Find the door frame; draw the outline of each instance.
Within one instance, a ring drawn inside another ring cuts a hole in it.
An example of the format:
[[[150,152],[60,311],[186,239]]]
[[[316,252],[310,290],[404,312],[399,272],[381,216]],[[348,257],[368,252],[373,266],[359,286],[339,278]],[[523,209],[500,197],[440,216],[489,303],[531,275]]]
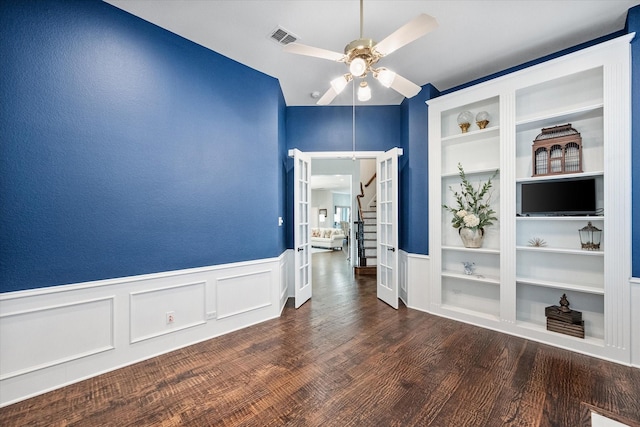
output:
[[[383,151],[325,151],[317,152],[311,151],[305,152],[296,148],[288,149],[288,153],[292,153],[292,150],[297,150],[302,152],[306,155],[310,157],[311,161],[315,159],[325,159],[329,160],[333,159],[338,160],[350,159],[354,160],[367,159],[373,159],[377,161],[378,156],[387,152],[389,150]],[[350,241],[353,242],[353,238],[355,234],[354,227],[350,227],[351,231]],[[398,156],[402,156],[404,150],[399,147],[392,147],[398,149]],[[352,203],[352,224],[355,211]],[[293,238],[295,243],[295,228],[293,231]],[[293,193],[294,189],[292,187],[290,196],[293,197]],[[352,262],[356,259],[352,256],[351,258]],[[400,190],[400,185],[398,185],[398,193]],[[353,245],[350,245],[350,250],[352,250]],[[398,168],[398,178],[400,172]],[[294,210],[294,215],[296,214]]]

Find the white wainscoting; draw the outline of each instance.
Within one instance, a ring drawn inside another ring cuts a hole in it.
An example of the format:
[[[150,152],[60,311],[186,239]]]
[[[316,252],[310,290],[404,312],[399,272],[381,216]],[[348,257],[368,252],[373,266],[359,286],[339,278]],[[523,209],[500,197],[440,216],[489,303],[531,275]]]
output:
[[[288,298],[294,298],[295,296],[294,281],[295,267],[295,258],[294,260],[295,253],[292,249],[288,249],[280,258],[280,270],[281,278],[280,282],[281,286],[280,291],[280,313],[283,310]]]
[[[428,255],[421,255],[408,253],[406,257],[407,297],[407,307],[422,311],[429,311],[430,297],[429,289],[430,265],[430,260]]]
[[[631,316],[631,364],[639,368],[640,368],[640,278],[632,278],[630,286],[631,300],[630,304]]]
[[[205,290],[206,282],[202,282],[180,284],[172,286],[149,289],[130,293],[130,344],[172,333],[184,329],[195,326],[202,325],[206,322],[206,303]],[[174,320],[171,324],[167,322],[167,313],[171,313]]]
[[[398,277],[399,297],[408,307],[408,289],[408,253],[402,250],[398,250]]]
[[[26,374],[60,364],[114,349],[114,296],[16,311],[0,315],[1,334],[0,357],[0,381]],[[15,350],[22,347],[25,341],[37,344],[43,351],[24,352]],[[58,346],[59,342],[68,342],[67,346]]]
[[[0,294],[0,407],[88,378],[279,316],[291,292],[290,263],[293,252],[288,250],[276,258],[76,284]],[[166,322],[169,311],[173,316],[173,322]]]

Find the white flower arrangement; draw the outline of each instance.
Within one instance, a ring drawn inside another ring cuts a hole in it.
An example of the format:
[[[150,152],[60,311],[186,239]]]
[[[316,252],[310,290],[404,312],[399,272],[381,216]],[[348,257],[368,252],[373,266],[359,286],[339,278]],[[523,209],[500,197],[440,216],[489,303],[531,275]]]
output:
[[[497,219],[494,211],[490,205],[492,181],[498,174],[498,170],[496,170],[486,183],[480,183],[476,189],[468,180],[461,164],[458,164],[459,175],[461,179],[460,190],[456,191],[451,186],[450,189],[453,193],[457,203],[457,207],[452,207],[445,205],[442,206],[453,214],[452,222],[452,226],[457,229],[464,227],[474,229],[482,229],[487,226],[492,225]]]

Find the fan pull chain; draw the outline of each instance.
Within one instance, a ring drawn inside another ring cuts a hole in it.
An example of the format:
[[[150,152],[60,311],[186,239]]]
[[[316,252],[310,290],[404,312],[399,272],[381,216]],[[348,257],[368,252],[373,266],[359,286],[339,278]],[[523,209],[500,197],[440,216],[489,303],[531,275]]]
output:
[[[352,85],[352,147],[353,155],[352,160],[356,161],[355,160],[355,142],[356,144],[355,137],[356,139],[355,120],[355,80]]]

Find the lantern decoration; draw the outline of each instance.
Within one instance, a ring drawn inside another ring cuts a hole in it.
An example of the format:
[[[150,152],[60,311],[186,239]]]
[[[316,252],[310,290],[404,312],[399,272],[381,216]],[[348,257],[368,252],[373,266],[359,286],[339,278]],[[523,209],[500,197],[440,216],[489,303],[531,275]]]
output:
[[[589,220],[588,225],[579,230],[579,232],[581,243],[581,248],[585,250],[599,250],[601,241],[602,231],[596,227],[595,228]]]
[[[476,116],[476,122],[477,126],[481,129],[485,129],[490,121],[491,117],[489,113],[485,111],[480,111]]]
[[[543,129],[533,142],[532,152],[533,158],[533,176],[540,176],[582,172],[582,140],[580,134],[569,124],[561,125]]]
[[[462,133],[466,133],[469,129],[470,125],[474,118],[473,114],[469,111],[465,111],[461,113],[460,113],[457,118],[457,122],[462,132]]]

